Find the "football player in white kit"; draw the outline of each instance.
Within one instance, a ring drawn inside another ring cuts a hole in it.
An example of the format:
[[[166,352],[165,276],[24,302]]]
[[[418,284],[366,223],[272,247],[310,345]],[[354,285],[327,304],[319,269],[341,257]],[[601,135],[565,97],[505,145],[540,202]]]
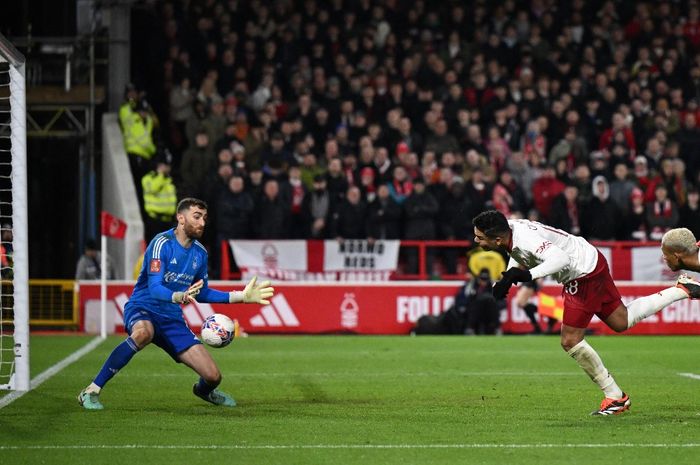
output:
[[[505,251],[510,257],[507,270],[502,273],[502,279],[493,285],[493,294],[498,299],[505,298],[513,284],[550,276],[564,286],[564,313],[561,331],[561,344],[563,348],[604,392],[605,397],[593,415],[610,415],[622,413],[630,407],[630,397],[622,391],[604,365],[599,355],[584,339],[586,328],[595,314],[612,329],[617,332],[623,332],[647,317],[676,301],[688,298],[700,298],[700,283],[684,275],[680,276],[675,286],[636,300],[625,306],[611,276],[606,259],[595,247],[582,238],[540,223],[526,220],[507,220],[503,214],[493,209],[477,215],[473,220],[475,240],[483,249]]]

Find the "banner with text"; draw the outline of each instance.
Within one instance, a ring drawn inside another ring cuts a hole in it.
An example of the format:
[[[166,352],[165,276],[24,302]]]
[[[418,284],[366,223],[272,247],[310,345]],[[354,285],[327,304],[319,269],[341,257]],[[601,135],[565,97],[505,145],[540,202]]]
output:
[[[222,313],[237,319],[248,333],[307,333],[408,334],[422,315],[437,315],[448,309],[454,301],[454,296],[462,283],[456,282],[412,282],[372,284],[310,283],[293,283],[275,282],[275,294],[269,305],[192,303],[183,307],[183,315],[197,335],[203,319],[214,313]],[[624,334],[700,334],[700,301],[686,299],[674,303],[639,323]],[[95,282],[79,282],[79,300],[82,331],[99,332],[99,313],[100,285]],[[123,310],[134,283],[114,282],[108,284],[108,332],[123,331]],[[500,313],[503,333],[530,333],[533,329],[525,312],[512,302]],[[618,287],[626,304],[639,297],[655,293],[668,285],[645,285],[621,283]],[[211,287],[224,291],[243,288],[243,282],[211,282]],[[589,328],[597,334],[615,334],[604,323],[595,318]],[[543,286],[542,292],[551,296],[561,295],[561,286]]]
[[[397,267],[400,241],[333,240],[321,241],[295,241],[291,240],[257,241],[229,240],[236,264],[241,271],[244,280],[254,275],[278,281],[387,281]]]

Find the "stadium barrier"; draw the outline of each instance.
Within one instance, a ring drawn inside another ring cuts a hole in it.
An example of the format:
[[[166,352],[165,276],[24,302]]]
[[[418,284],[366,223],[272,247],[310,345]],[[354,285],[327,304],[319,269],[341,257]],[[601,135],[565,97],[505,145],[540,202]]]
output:
[[[658,242],[614,241],[595,241],[593,243],[607,259],[614,279],[619,280],[648,281],[660,281],[675,280],[677,274],[668,269],[663,261]],[[415,241],[401,240],[400,245],[400,251],[402,255],[409,249],[417,249],[418,255],[419,270],[417,274],[408,274],[403,272],[401,266],[390,276],[390,280],[426,280],[436,276],[443,280],[460,280],[464,278],[468,264],[467,251],[474,246],[470,241]],[[225,280],[241,279],[241,274],[235,265],[229,241],[222,241],[220,245],[220,279]],[[440,259],[441,252],[450,248],[458,250],[457,274],[447,274],[444,270]],[[437,272],[427,269],[427,253],[430,248],[434,252]],[[305,241],[309,244],[316,244],[323,241]],[[271,240],[269,244],[284,242]]]
[[[78,327],[79,321],[77,283],[73,280],[30,279],[28,283],[29,287],[29,323],[33,326],[49,326]],[[10,280],[2,280],[2,288],[0,304],[2,308],[2,325],[12,324],[13,318],[13,292],[12,287],[14,283]]]
[[[459,280],[464,277],[466,270],[466,253],[474,245],[469,241],[411,241],[406,240],[400,241],[400,254],[404,254],[412,249],[416,249],[418,262],[418,272],[414,274],[404,273],[402,265],[387,274],[391,280],[427,280],[436,275],[443,280]],[[241,272],[233,259],[233,253],[231,249],[231,243],[235,244],[240,241],[234,240],[230,241],[221,241],[219,253],[220,257],[219,277],[223,280],[241,279]],[[436,260],[434,269],[428,270],[428,264],[427,255],[429,251],[438,256],[447,249],[456,249],[457,265],[457,274],[448,274],[440,260]],[[323,241],[319,240],[300,241],[305,242],[310,256],[318,256],[323,254]],[[292,242],[281,240],[271,240],[269,241],[255,241],[271,245],[269,249],[278,251],[284,249],[284,244]],[[368,241],[348,240],[344,242],[361,243],[368,243]],[[367,281],[377,281],[369,277]],[[382,241],[388,243],[397,241]],[[260,254],[266,255],[265,251]]]
[[[194,303],[183,306],[183,315],[196,335],[204,318],[214,313],[222,313],[238,320],[246,332],[253,334],[316,334],[339,333],[362,334],[408,334],[422,315],[437,315],[449,308],[462,282],[411,281],[405,282],[363,283],[281,282],[275,283],[276,293],[268,306]],[[700,301],[687,299],[672,304],[657,314],[648,318],[624,334],[700,334]],[[79,283],[80,326],[82,330],[91,333],[99,332],[100,283],[83,281]],[[111,333],[123,331],[123,311],[133,286],[133,282],[110,282],[107,289],[108,301],[107,329]],[[533,329],[524,311],[509,301],[507,308],[500,314],[503,333],[528,334]],[[618,287],[625,302],[657,292],[671,284],[667,282],[649,283],[619,282]],[[242,287],[242,282],[210,282],[211,287],[224,291]],[[595,318],[590,329],[599,334],[614,334],[601,322]],[[542,291],[551,296],[561,296],[561,285],[544,285]]]

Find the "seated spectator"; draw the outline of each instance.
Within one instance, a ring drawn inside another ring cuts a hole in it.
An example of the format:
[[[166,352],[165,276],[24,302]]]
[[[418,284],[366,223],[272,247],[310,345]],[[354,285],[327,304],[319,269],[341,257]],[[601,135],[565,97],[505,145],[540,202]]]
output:
[[[679,210],[679,220],[678,224],[691,230],[696,237],[700,237],[700,194],[697,188],[691,187],[687,193],[687,203]]]
[[[554,165],[548,164],[543,167],[540,176],[533,184],[532,189],[534,206],[538,211],[545,222],[549,221],[550,210],[554,198],[564,190],[565,185],[555,177]]]
[[[495,183],[493,188],[493,192],[491,202],[492,207],[497,210],[504,214],[506,217],[510,217],[513,212],[514,201],[508,190],[500,183]]]
[[[592,179],[590,169],[586,164],[576,165],[574,170],[572,182],[578,187],[579,197],[579,201],[583,204],[587,204],[592,199]]]
[[[220,192],[215,204],[217,213],[216,218],[217,244],[224,240],[237,239],[247,239],[251,237],[253,220],[255,211],[253,199],[249,193],[245,191],[245,185],[244,178],[238,174],[234,174],[228,181],[227,189]]]
[[[445,240],[473,240],[473,226],[470,220],[481,211],[476,210],[470,199],[465,192],[465,184],[461,177],[454,177],[443,196],[438,200],[439,208],[437,219],[437,229],[438,239]],[[448,247],[438,249],[443,257],[446,272],[453,275],[457,273],[458,254],[463,253],[463,249]]]
[[[169,96],[170,114],[170,120],[172,125],[173,135],[173,145],[176,153],[180,153],[187,143],[185,132],[186,121],[190,118],[193,112],[193,107],[194,95],[190,86],[191,82],[189,77],[183,76],[180,80],[179,84],[173,86]],[[175,166],[179,166],[179,160],[175,158],[174,162]]]
[[[527,123],[527,129],[521,138],[520,149],[524,156],[531,166],[536,167],[543,165],[547,162],[546,154],[547,142],[545,137],[541,132],[540,123],[536,120],[532,120]]]
[[[526,204],[529,205],[532,201],[532,187],[536,177],[535,170],[526,161],[522,152],[517,151],[512,153],[511,157],[506,162],[506,168],[511,174],[514,180],[523,190],[526,196]]]
[[[309,238],[314,239],[324,239],[329,237],[329,229],[330,217],[332,213],[331,206],[331,195],[326,187],[326,179],[323,175],[317,174],[313,179],[312,189],[306,199],[305,212],[308,219],[307,221],[309,229]]]
[[[389,156],[387,149],[383,147],[376,147],[374,153],[374,158],[373,162],[375,170],[377,174],[377,183],[379,184],[391,182],[393,178],[393,170],[394,166]]]
[[[515,180],[509,170],[505,169],[500,174],[498,183],[506,189],[512,200],[511,210],[514,214],[518,213],[522,216],[527,210],[528,203],[526,195],[522,188]]]
[[[363,239],[367,237],[366,227],[367,213],[367,207],[362,198],[361,193],[359,188],[351,185],[348,189],[344,199],[338,204],[332,216],[331,227],[331,236],[340,239]]]
[[[195,138],[194,145],[189,147],[185,152],[179,170],[182,183],[179,189],[181,197],[194,197],[201,198],[204,180],[209,173],[214,170],[217,163],[216,158],[212,150],[208,133],[205,128],[200,128],[197,132]]]
[[[556,196],[552,204],[550,215],[549,224],[554,227],[565,231],[575,235],[580,235],[583,216],[583,210],[578,197],[578,187],[572,183],[566,186],[563,192]]]
[[[291,153],[286,149],[284,139],[281,133],[277,132],[272,137],[268,145],[263,151],[261,155],[260,161],[262,165],[263,172],[272,177],[278,178],[281,173],[284,173],[290,164],[294,161]]]
[[[651,182],[650,172],[648,166],[648,162],[644,156],[637,156],[634,160],[634,178],[638,187],[643,190],[641,192],[646,192]]]
[[[624,222],[624,226],[623,239],[630,240],[644,241],[648,240],[647,217],[644,199],[644,195],[641,189],[635,188],[630,195],[628,213],[625,217]]]
[[[264,239],[284,239],[289,238],[291,234],[290,225],[290,204],[279,194],[279,183],[275,180],[271,179],[264,182],[262,195],[257,201],[255,212],[255,218],[254,230],[257,238]]]
[[[361,189],[363,200],[368,204],[374,201],[376,197],[377,192],[377,187],[375,181],[375,172],[370,166],[366,166],[359,171],[359,183],[358,187]]]
[[[307,223],[308,219],[304,210],[304,206],[308,192],[301,180],[301,169],[297,166],[290,166],[288,174],[288,179],[282,182],[280,188],[282,196],[289,202],[290,208],[290,226],[291,234],[290,238],[295,239],[302,239],[306,237],[308,228]]]
[[[342,167],[342,162],[339,157],[330,158],[327,169],[325,176],[327,188],[331,196],[331,207],[334,208],[339,202],[343,200],[349,186],[348,182]]]
[[[75,280],[97,280],[101,279],[102,268],[101,267],[101,253],[94,239],[87,239],[83,255],[79,258],[76,269]],[[106,279],[116,279],[115,271],[111,260],[109,256],[107,256],[107,260]]]
[[[320,175],[323,175],[324,171],[322,167],[318,164],[316,155],[312,152],[308,152],[303,155],[300,168],[301,172],[301,178],[304,185],[309,190],[313,189],[314,178]]]
[[[658,174],[650,180],[645,193],[645,199],[648,203],[654,201],[655,197],[656,185],[663,184],[666,188],[669,199],[678,204],[674,187],[675,187],[676,179],[674,173],[674,163],[672,159],[665,158],[659,162],[660,169]]]
[[[448,133],[448,127],[447,123],[443,118],[435,123],[435,126],[432,134],[427,137],[425,145],[425,150],[435,151],[438,154],[448,151],[456,151],[460,148],[456,138],[452,135]]]
[[[401,228],[402,208],[390,195],[389,187],[385,185],[378,186],[376,196],[373,201],[369,203],[367,211],[367,236],[369,240],[388,239],[401,239]]]
[[[612,125],[601,134],[598,146],[599,150],[612,149],[614,139],[617,134],[621,134],[623,136],[625,145],[629,148],[631,157],[636,155],[636,143],[634,134],[622,114],[617,112],[612,115]]]
[[[390,183],[387,184],[389,189],[390,194],[396,203],[401,204],[406,200],[413,190],[413,182],[408,178],[407,173],[404,167],[400,165],[394,167],[393,172],[393,177]]]
[[[620,235],[620,231],[622,227],[622,219],[620,211],[614,202],[610,199],[608,183],[604,176],[599,176],[593,179],[592,188],[592,197],[589,203],[585,207],[584,217],[581,226],[584,236],[592,240],[616,240]]]
[[[635,183],[629,179],[629,170],[627,164],[620,162],[613,167],[613,179],[610,185],[610,197],[620,210],[625,217],[629,213],[630,199],[632,192],[636,187]]]
[[[439,211],[439,206],[436,200],[427,190],[423,179],[419,178],[414,181],[410,195],[406,198],[403,204],[404,220],[405,220],[404,231],[404,238],[408,240],[434,240],[437,238],[436,223],[436,218]],[[417,249],[412,248],[407,255],[407,273],[412,274],[419,273]],[[430,249],[425,253],[427,254],[426,263],[427,268],[426,272],[432,274],[432,263],[433,253]]]
[[[660,241],[664,233],[678,225],[679,216],[677,204],[669,198],[667,189],[664,184],[658,184],[655,189],[655,197],[653,201],[646,204],[646,221],[649,233],[649,240]]]

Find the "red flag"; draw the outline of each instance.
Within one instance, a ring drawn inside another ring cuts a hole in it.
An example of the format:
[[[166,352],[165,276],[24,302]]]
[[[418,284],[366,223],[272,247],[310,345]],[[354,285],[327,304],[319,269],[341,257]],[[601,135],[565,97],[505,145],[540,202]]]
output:
[[[105,211],[101,211],[101,234],[110,237],[121,239],[125,237],[127,226],[126,222],[116,217]]]

